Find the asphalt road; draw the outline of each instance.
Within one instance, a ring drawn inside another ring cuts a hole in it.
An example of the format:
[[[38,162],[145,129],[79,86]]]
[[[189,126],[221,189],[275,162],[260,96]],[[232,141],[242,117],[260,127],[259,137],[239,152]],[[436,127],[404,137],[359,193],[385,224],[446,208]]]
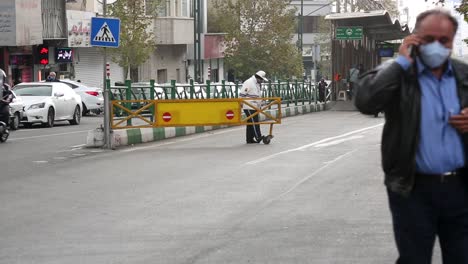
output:
[[[102,116],[93,116],[89,117],[83,117],[80,125],[73,126],[66,122],[57,122],[53,128],[44,128],[36,125],[31,128],[21,128],[16,131],[12,131],[9,138],[6,143],[0,144],[0,157],[2,157],[0,164],[1,171],[0,183],[10,178],[22,177],[33,174],[37,168],[31,164],[52,163],[57,163],[64,162],[64,160],[92,154],[97,151],[102,152],[102,150],[92,150],[83,148],[85,144],[88,131],[96,128],[102,124],[103,120]]]
[[[91,151],[81,148],[57,161],[57,152],[83,143],[86,134],[80,133],[41,137],[39,141],[23,139],[21,131],[14,135],[10,144],[0,145],[2,157],[8,149],[15,151],[0,162],[0,263],[45,263],[49,264],[82,263],[163,263],[174,264],[197,263],[347,263],[394,263],[396,255],[380,163],[379,144],[383,119],[363,116],[355,112],[332,112],[328,111],[284,119],[282,124],[274,128],[275,137],[270,145],[244,145],[245,128],[239,127],[221,130],[111,151],[74,156],[76,151]],[[49,151],[45,151],[43,162],[37,162],[37,155],[28,152],[39,153],[49,144],[58,144]],[[73,133],[74,128],[58,127],[53,133]],[[85,120],[82,128],[95,126],[95,119]]]

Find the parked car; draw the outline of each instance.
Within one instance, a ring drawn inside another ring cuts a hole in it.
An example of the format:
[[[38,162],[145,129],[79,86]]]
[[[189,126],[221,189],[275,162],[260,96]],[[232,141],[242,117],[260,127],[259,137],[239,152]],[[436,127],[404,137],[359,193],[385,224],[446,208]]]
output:
[[[91,112],[95,112],[93,113],[100,114],[103,110],[104,106],[104,102],[103,93],[101,88],[93,87],[88,86],[82,83],[74,81],[67,79],[62,79],[59,81],[66,84],[72,88],[81,98],[83,106],[82,111],[83,116]]]
[[[69,86],[60,82],[32,82],[30,83],[23,83],[16,85],[13,89],[17,96],[22,99],[25,107],[24,115],[21,121],[25,127],[31,127],[34,123],[39,123],[46,127],[53,127],[56,120],[57,121],[68,121],[73,125],[77,125],[81,122],[82,104],[81,97]]]
[[[22,119],[24,114],[24,104],[22,98],[17,96],[13,91],[14,98],[12,102],[11,104],[10,102],[10,129],[13,130],[17,130]]]

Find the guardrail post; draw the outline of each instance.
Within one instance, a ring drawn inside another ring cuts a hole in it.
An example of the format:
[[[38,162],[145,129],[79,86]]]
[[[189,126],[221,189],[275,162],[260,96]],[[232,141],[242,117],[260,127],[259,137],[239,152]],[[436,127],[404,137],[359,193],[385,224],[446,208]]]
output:
[[[298,88],[299,84],[297,78],[295,81],[294,87],[295,85],[294,92],[295,102],[295,106],[299,105],[298,104]]]
[[[171,80],[171,98],[172,100],[176,99],[176,80]]]
[[[314,92],[314,99],[315,109],[317,106],[317,99],[319,94],[319,90],[316,88],[318,88],[314,82],[313,90]]]
[[[209,99],[211,98],[211,82],[210,80],[206,80],[206,94],[207,92],[206,98]]]
[[[305,84],[305,80],[302,80],[302,87],[301,91],[302,95],[302,105],[305,105],[305,102],[307,98],[306,95]]]
[[[311,104],[312,100],[313,90],[314,92],[313,88],[311,79],[310,81],[309,79],[309,87],[308,91],[309,97],[309,104]]]
[[[289,107],[291,98],[290,95],[291,94],[290,87],[290,83],[289,78],[286,83],[287,83],[287,97],[286,95],[287,99],[287,107]]]
[[[225,80],[222,80],[222,98],[226,98],[226,91],[225,84]]]
[[[277,96],[278,94],[279,98],[280,96],[283,101],[284,99],[281,88],[281,81],[279,80],[278,79],[276,87],[277,91]]]
[[[268,97],[274,97],[274,90],[272,88],[272,83],[270,79],[268,82]]]
[[[126,100],[131,100],[131,84],[131,80],[127,80],[125,81],[126,89]],[[125,108],[127,108],[130,112],[132,108],[131,103],[127,102],[126,104],[125,102]],[[127,126],[131,126],[132,124],[132,120],[131,118],[127,120]],[[129,115],[129,113],[126,113],[126,115]]]
[[[192,79],[190,79],[190,99],[193,99],[194,95],[194,80]]]
[[[237,79],[235,82],[235,98],[239,98],[239,82]]]
[[[155,80],[151,79],[150,82],[150,100],[154,101],[155,99]],[[154,121],[155,111],[155,107],[153,104],[150,109],[151,115],[150,119],[153,123]]]

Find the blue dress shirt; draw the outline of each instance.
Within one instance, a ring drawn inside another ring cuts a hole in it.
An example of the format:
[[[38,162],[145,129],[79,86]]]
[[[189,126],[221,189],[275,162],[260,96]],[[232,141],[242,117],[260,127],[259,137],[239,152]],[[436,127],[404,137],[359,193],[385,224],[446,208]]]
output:
[[[446,70],[439,80],[418,58],[416,62],[418,71],[418,79],[421,90],[421,116],[420,121],[419,144],[416,157],[416,169],[419,173],[432,174],[440,174],[446,172],[452,171],[465,166],[465,155],[463,142],[460,135],[453,126],[448,123],[450,116],[460,114],[461,110],[456,83],[456,81],[450,61]],[[407,58],[400,55],[395,61],[401,65],[403,69],[407,70],[411,65]]]

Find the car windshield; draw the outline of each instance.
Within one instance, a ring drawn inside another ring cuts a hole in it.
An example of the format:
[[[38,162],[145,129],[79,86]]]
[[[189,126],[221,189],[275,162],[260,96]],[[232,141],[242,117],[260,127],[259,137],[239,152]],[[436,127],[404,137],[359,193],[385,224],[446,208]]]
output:
[[[18,86],[14,88],[14,90],[17,96],[51,96],[52,94],[52,86],[44,85],[39,85],[33,86],[25,85],[23,86]]]

